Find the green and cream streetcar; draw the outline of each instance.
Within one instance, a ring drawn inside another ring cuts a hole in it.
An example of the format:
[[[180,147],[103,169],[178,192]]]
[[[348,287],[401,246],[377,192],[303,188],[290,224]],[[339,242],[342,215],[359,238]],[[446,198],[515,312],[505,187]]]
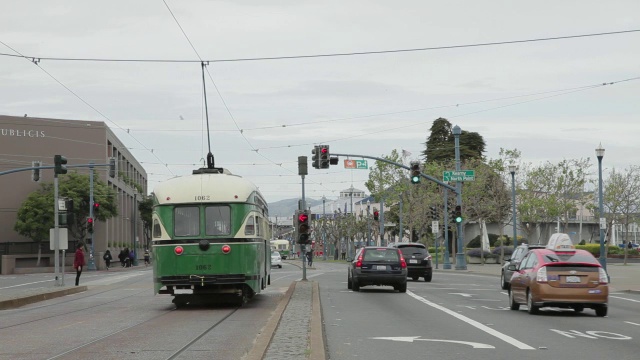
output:
[[[155,294],[172,294],[177,307],[188,303],[231,300],[240,304],[262,291],[270,282],[271,266],[267,204],[254,184],[221,168],[203,168],[193,171],[192,175],[172,179],[158,185],[154,190],[152,248]]]

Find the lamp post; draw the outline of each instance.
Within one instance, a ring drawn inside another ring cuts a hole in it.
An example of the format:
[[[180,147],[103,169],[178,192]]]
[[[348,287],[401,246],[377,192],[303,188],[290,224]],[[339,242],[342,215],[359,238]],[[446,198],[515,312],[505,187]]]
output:
[[[515,164],[511,164],[509,165],[509,169],[512,179],[512,201],[513,223],[513,244],[514,250],[517,246],[517,234],[516,223],[517,225],[516,216],[516,210],[515,177],[515,173],[517,169],[516,165]]]
[[[323,194],[322,200],[323,204],[322,230],[324,232],[322,233],[323,249],[323,260],[327,261],[327,256],[326,235],[326,210],[325,206],[326,198]]]
[[[133,221],[132,228],[133,244],[133,248],[134,256],[132,265],[137,267],[138,263],[138,259],[137,261],[138,256],[137,241],[137,233],[136,229],[137,229],[136,223],[137,219],[136,220],[137,208],[137,192],[138,191],[134,190],[133,203]]]
[[[603,193],[602,170],[602,159],[604,155],[605,150],[600,143],[597,149],[595,150],[598,161],[599,188],[599,205],[600,239],[600,254],[599,261],[602,267],[606,270],[605,242],[605,238],[604,234],[606,225],[606,220],[604,219],[603,200]]]

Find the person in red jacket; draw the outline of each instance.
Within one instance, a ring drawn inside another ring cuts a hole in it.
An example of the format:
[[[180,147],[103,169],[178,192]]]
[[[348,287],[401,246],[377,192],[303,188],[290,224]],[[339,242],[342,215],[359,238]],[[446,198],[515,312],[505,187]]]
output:
[[[85,263],[85,259],[84,254],[82,249],[83,245],[81,243],[77,243],[77,248],[75,254],[74,262],[73,266],[77,273],[75,283],[76,286],[80,285],[79,284],[79,279],[81,275]]]

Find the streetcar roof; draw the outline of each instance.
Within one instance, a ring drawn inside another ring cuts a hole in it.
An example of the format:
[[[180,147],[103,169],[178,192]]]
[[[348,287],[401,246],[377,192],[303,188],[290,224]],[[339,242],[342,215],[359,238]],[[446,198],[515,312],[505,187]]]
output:
[[[158,184],[153,191],[156,197],[158,204],[185,203],[246,202],[253,192],[259,192],[256,186],[251,182],[239,176],[227,173],[217,174],[200,174],[177,177]]]

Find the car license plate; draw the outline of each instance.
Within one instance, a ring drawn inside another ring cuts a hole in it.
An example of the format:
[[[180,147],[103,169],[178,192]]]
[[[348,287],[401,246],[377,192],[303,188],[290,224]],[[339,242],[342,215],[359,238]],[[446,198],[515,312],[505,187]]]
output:
[[[569,283],[580,283],[581,281],[579,276],[567,276],[566,278],[566,282]]]
[[[416,263],[417,265],[418,261],[419,260],[414,259],[411,259],[410,258],[409,263]]]
[[[387,269],[386,265],[377,265],[376,268],[376,270],[385,270]]]

